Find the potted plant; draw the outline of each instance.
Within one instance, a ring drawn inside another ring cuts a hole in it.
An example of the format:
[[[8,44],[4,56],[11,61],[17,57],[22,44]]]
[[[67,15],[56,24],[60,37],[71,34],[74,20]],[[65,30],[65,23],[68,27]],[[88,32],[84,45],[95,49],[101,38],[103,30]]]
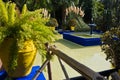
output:
[[[22,12],[18,12],[20,11],[18,10],[15,3],[9,2],[5,3],[1,0],[0,1],[0,57],[3,64],[4,69],[5,69],[8,74],[8,76],[13,77],[19,77],[28,75],[30,73],[36,54],[37,50],[42,55],[42,59],[43,57],[44,59],[47,54],[46,53],[44,43],[53,41],[54,37],[55,36],[51,30],[50,31],[46,25],[48,18],[44,18],[43,15],[43,9],[41,9],[33,11],[28,11],[26,5],[24,5]]]
[[[77,24],[77,23],[76,19],[71,19],[68,21],[68,25],[73,32],[75,28],[75,27]]]
[[[58,21],[54,18],[50,18],[50,20],[46,23],[47,27],[48,25],[50,29],[54,31],[56,26],[57,28],[58,26]]]
[[[101,38],[102,44],[101,49],[102,47],[102,52],[103,50],[106,55],[106,60],[109,60],[112,64],[114,67],[119,68],[120,68],[120,27],[116,28],[113,28],[108,31],[107,31],[103,34]]]

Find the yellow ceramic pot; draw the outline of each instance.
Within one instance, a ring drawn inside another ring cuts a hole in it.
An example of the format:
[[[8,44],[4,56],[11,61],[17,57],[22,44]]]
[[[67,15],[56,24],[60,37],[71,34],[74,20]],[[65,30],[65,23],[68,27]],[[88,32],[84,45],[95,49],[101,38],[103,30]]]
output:
[[[4,40],[2,44],[0,46],[0,57],[2,61],[4,69],[7,71],[9,76],[12,77],[20,77],[28,75],[31,71],[32,66],[36,55],[36,49],[33,43],[33,41],[29,40],[31,41],[26,41],[24,44],[24,49],[23,50],[19,50],[18,53],[18,61],[17,62],[18,64],[14,72],[13,73],[9,72],[8,71],[8,63],[9,65],[8,61],[9,63],[10,48],[13,42],[13,40],[11,39],[7,39],[5,40]]]
[[[73,26],[70,27],[73,32],[75,28],[74,26]]]

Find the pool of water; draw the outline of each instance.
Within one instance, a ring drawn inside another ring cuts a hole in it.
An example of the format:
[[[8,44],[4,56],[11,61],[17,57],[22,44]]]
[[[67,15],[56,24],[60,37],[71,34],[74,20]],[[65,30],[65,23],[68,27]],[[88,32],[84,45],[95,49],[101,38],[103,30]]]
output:
[[[71,57],[81,63],[88,67],[97,72],[100,72],[106,70],[112,69],[112,67],[110,63],[110,62],[105,60],[106,56],[102,51],[101,53],[101,47],[99,46],[83,46],[79,45],[67,40],[61,38],[63,37],[61,36],[60,40],[57,41],[53,44],[56,45],[57,49],[61,50],[63,52],[67,55]],[[52,74],[53,80],[64,80],[65,78],[65,76],[62,70],[57,57],[55,55],[52,61],[51,60],[51,64]],[[62,61],[63,64],[70,78],[76,77],[80,76],[80,74],[74,70],[72,68]],[[36,59],[34,65],[39,65],[37,64],[41,65],[42,63],[41,57],[39,53],[37,53]],[[48,75],[46,70],[44,70],[44,74],[46,78],[46,80],[48,80]]]
[[[82,33],[73,33],[70,35],[78,36],[84,38],[100,38],[101,36],[101,34],[94,34]]]
[[[99,45],[101,44],[101,39],[100,38],[101,34],[94,34],[90,35],[89,33],[82,33],[78,32],[74,32],[72,33],[63,33],[63,39],[65,39],[73,42],[84,46],[88,46]]]
[[[110,63],[110,62],[105,60],[106,56],[102,51],[101,53],[101,49],[100,46],[82,46],[74,43],[70,41],[63,39],[61,39],[55,43],[56,47],[70,57],[74,59],[88,67],[93,70],[97,72],[100,72],[106,70],[112,69],[112,67]],[[57,58],[55,58],[55,59],[52,63],[52,67],[53,73],[52,71],[54,79],[52,80],[64,80],[65,78],[65,77],[59,63]],[[77,77],[81,75],[65,63],[64,62],[63,60],[62,62],[70,78]]]

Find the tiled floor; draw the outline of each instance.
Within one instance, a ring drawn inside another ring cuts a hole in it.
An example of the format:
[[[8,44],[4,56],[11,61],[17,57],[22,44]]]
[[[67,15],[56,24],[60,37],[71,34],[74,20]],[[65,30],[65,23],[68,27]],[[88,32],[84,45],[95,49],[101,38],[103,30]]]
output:
[[[69,56],[73,58],[79,62],[87,66],[93,70],[97,72],[105,70],[112,68],[111,64],[107,61],[105,59],[105,55],[102,51],[101,53],[101,49],[100,46],[93,46],[87,47],[81,46],[77,44],[71,42],[63,39],[61,39],[57,41],[56,40],[55,44],[57,47],[58,48],[62,51]],[[52,72],[52,76],[53,80],[61,80],[65,79],[65,77],[61,68],[58,60],[56,56],[54,56],[54,58],[51,62]],[[78,73],[66,64],[63,62],[64,65],[70,78],[73,77],[79,76],[80,74]],[[41,59],[39,54],[37,54],[35,62],[34,66],[35,65],[41,65]],[[47,80],[48,80],[47,76],[47,72],[44,71],[44,74]]]

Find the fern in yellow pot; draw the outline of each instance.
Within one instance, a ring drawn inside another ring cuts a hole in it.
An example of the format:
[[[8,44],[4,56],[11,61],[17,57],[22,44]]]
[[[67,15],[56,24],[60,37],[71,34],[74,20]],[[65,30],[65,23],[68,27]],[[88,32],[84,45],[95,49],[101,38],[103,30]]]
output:
[[[68,25],[73,32],[75,28],[75,27],[77,24],[77,23],[76,19],[71,19],[68,21]]]
[[[2,61],[4,69],[5,69],[10,77],[19,77],[27,75],[30,73],[32,65],[34,61],[36,54],[36,53],[38,50],[41,54],[43,59],[47,55],[45,49],[44,43],[48,42],[52,42],[55,36],[52,32],[53,31],[50,31],[46,25],[47,21],[48,23],[48,18],[44,18],[42,13],[43,9],[41,9],[33,11],[28,11],[26,7],[26,5],[24,5],[22,12],[18,12],[20,11],[18,10],[15,3],[9,2],[5,3],[1,0],[0,1],[0,57]]]
[[[54,31],[56,26],[57,28],[58,26],[58,21],[54,18],[50,18],[48,22],[46,23],[47,27],[48,25],[50,29]]]

